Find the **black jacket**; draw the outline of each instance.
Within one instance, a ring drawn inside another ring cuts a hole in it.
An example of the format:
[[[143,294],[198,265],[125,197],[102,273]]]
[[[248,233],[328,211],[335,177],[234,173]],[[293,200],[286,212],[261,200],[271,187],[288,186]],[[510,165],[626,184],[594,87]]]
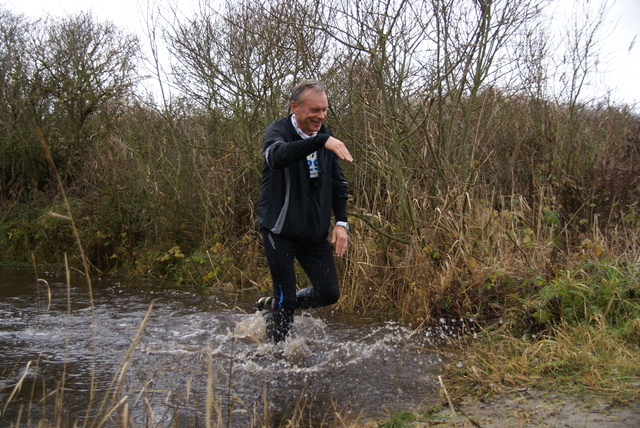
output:
[[[325,149],[324,145],[331,134],[324,124],[316,136],[305,139],[299,136],[292,124],[290,116],[271,123],[266,129],[262,148],[263,162],[263,171],[258,216],[260,225],[274,233],[296,238],[309,239],[318,242],[326,239],[331,225],[331,214],[333,210],[336,221],[346,221],[346,202],[348,198],[348,187],[337,157],[332,151]],[[317,178],[311,179],[306,156],[317,150],[319,173]]]

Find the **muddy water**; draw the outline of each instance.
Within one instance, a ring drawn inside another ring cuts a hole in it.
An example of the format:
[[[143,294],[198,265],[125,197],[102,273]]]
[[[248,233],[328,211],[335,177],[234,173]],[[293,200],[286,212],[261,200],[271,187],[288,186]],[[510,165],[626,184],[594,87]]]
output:
[[[432,352],[434,336],[431,332],[409,330],[391,322],[324,309],[298,314],[292,336],[282,347],[266,343],[264,319],[253,309],[256,293],[206,295],[193,292],[169,290],[159,283],[100,278],[92,278],[92,305],[86,280],[81,277],[66,278],[44,273],[0,267],[0,427],[19,421],[25,426],[43,421],[67,426],[104,419],[106,426],[208,426],[228,427],[277,426],[282,421],[295,417],[300,426],[335,426],[336,411],[345,419],[365,421],[405,410],[417,411],[436,402],[441,357]]]

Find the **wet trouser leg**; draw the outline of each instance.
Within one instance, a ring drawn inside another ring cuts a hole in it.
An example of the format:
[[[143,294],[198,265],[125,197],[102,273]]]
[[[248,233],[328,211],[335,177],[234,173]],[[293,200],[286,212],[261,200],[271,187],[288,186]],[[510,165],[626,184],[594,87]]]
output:
[[[298,308],[307,309],[325,306],[333,304],[337,302],[339,298],[338,278],[331,246],[327,240],[314,245],[306,245],[297,253],[297,258],[306,274],[309,278],[312,285],[299,291],[296,295]]]
[[[297,240],[277,235],[263,230],[263,239],[267,258],[274,286],[273,330],[272,335],[275,342],[283,341],[290,330],[295,309],[301,308],[305,309],[328,305],[336,302],[339,297],[338,281],[331,246],[327,241],[312,243],[307,240]],[[296,278],[294,266],[294,259],[298,260],[313,285],[302,290],[296,296]]]

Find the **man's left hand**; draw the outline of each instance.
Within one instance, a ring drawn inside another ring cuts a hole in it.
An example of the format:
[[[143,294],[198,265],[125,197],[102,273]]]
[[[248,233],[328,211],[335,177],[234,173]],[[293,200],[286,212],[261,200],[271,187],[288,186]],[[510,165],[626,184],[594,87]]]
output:
[[[348,245],[348,233],[345,227],[341,226],[335,226],[333,230],[331,238],[331,242],[335,247],[335,252],[338,257],[342,257],[346,252]]]

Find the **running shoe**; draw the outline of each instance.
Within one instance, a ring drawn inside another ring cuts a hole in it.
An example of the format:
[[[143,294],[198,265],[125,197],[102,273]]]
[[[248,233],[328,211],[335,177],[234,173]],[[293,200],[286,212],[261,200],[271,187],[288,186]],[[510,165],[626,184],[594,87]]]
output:
[[[273,302],[274,297],[263,297],[258,300],[257,305],[258,311],[260,311],[265,321],[266,334],[269,341],[273,341],[274,337],[274,333]]]
[[[257,307],[259,311],[271,310],[272,308],[273,297],[263,297],[259,299],[257,303]]]

